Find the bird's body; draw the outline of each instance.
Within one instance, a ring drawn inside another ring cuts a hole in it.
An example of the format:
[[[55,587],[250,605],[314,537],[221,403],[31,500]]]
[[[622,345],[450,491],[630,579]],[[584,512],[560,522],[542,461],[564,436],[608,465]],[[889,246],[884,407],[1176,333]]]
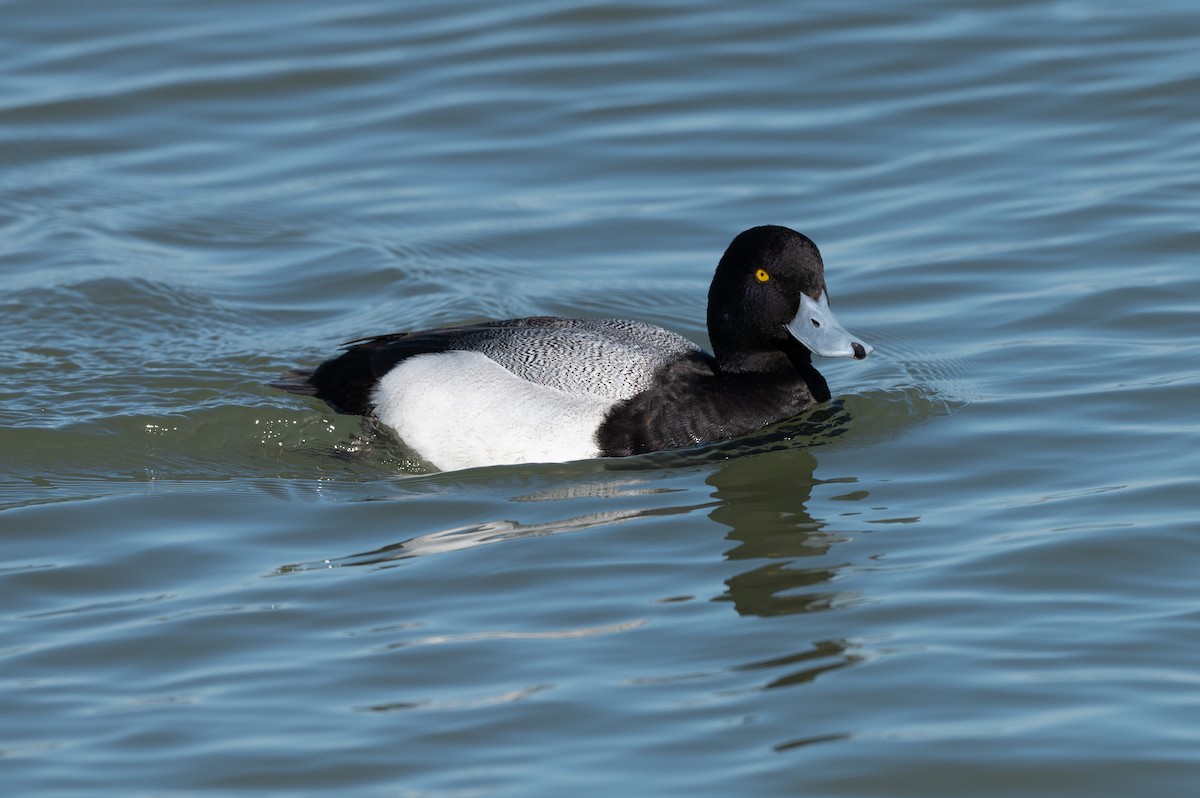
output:
[[[351,342],[343,354],[318,366],[300,388],[345,412],[374,415],[428,462],[443,470],[502,463],[563,461],[602,456],[623,456],[729,438],[757,430],[830,398],[827,384],[811,363],[811,353],[864,358],[871,348],[851,339],[828,310],[820,253],[809,239],[785,227],[755,227],[736,237],[719,264],[709,294],[708,324],[714,351],[711,355],[681,336],[646,322],[612,319],[525,318],[372,337]]]

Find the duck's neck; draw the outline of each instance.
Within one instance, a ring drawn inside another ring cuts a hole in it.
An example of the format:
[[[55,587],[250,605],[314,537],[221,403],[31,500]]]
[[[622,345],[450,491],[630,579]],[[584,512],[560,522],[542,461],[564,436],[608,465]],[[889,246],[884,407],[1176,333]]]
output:
[[[739,351],[735,353],[716,352],[715,357],[719,372],[726,375],[745,374],[766,374],[786,371],[795,368],[794,358],[787,353],[777,349],[757,351]]]
[[[789,342],[784,348],[749,352],[739,352],[735,354],[720,353],[715,356],[717,374],[733,377],[744,375],[753,376],[772,376],[786,381],[792,379],[805,384],[816,402],[826,402],[831,396],[826,380],[812,364],[810,351],[798,343]]]

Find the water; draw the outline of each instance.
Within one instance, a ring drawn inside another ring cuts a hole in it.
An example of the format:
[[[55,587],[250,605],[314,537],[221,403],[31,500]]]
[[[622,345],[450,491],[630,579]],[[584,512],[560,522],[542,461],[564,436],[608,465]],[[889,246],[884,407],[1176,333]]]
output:
[[[50,3],[0,4],[0,553],[0,772],[11,795],[639,795],[1000,796],[1193,795],[1200,772],[1197,491],[1200,127],[1200,20],[1185,3],[804,4],[331,3]],[[367,424],[266,384],[364,334],[538,313],[643,318],[705,343],[704,298],[715,260],[734,233],[761,222],[795,226],[820,244],[838,318],[877,349],[866,362],[824,361],[834,403],[747,440],[626,460],[423,473],[401,445]]]

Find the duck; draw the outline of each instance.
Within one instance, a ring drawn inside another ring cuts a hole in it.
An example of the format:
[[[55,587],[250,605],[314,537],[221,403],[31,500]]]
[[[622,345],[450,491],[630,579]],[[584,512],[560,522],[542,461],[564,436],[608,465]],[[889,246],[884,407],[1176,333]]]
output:
[[[820,251],[810,238],[785,226],[763,224],[736,235],[718,262],[708,293],[707,320],[711,353],[679,334],[643,321],[537,316],[371,336],[346,342],[340,354],[278,386],[322,400],[339,412],[375,417],[426,463],[442,471],[506,464],[562,462],[684,448],[745,435],[786,419],[832,398],[827,382],[812,363],[812,356],[865,359],[874,348],[850,334],[831,312]]]

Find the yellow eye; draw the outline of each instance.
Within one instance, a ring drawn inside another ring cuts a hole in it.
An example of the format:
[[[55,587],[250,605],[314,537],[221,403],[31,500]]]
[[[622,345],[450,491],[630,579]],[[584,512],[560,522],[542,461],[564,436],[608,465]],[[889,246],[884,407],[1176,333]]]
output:
[[[755,275],[758,281],[763,283],[767,282],[770,278],[769,273],[765,270],[760,268],[756,271]]]

